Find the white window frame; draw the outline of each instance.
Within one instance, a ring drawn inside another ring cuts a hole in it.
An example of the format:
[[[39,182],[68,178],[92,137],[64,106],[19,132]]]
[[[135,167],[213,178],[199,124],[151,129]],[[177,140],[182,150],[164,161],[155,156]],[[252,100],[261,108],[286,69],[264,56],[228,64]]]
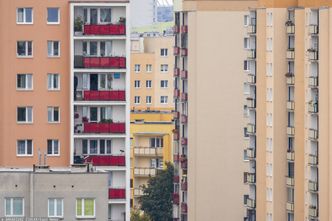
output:
[[[33,41],[27,40],[19,40],[17,41],[16,42],[16,54],[17,58],[32,58],[33,56],[33,50],[34,52],[33,47],[34,49],[33,45]],[[25,55],[19,55],[18,52],[18,42],[24,42],[25,44]],[[28,45],[30,41],[31,43],[31,55],[28,55]]]
[[[47,109],[47,122],[53,124],[57,124],[61,122],[60,113],[60,107],[58,106],[48,106]],[[54,113],[56,107],[58,110],[58,121],[54,121]],[[48,117],[49,111],[53,112],[52,113],[51,118],[52,118],[50,122],[50,119]]]
[[[25,205],[24,198],[22,197],[5,197],[4,207],[5,211],[4,210],[5,217],[24,217],[25,211],[24,209]],[[22,215],[14,215],[13,213],[14,209],[13,206],[13,199],[21,199],[22,201]],[[6,200],[10,200],[10,206],[11,214],[6,214],[7,209],[6,206]]]
[[[160,96],[160,103],[163,104],[168,104],[168,96]]]
[[[141,87],[140,80],[135,80],[134,83],[134,87],[136,88],[140,88]]]
[[[163,88],[168,88],[168,80],[161,80],[160,83],[160,87]]]
[[[60,74],[56,73],[48,73],[47,76],[47,89],[50,91],[59,91],[60,89],[60,82],[61,82],[60,78]],[[58,82],[57,81],[58,85],[58,88],[54,88],[54,85],[53,84],[55,76],[57,76]],[[50,79],[52,83],[51,82],[51,87],[49,87],[49,83]]]
[[[34,155],[34,146],[33,141],[32,139],[18,139],[16,142],[16,156],[23,157],[30,157]],[[19,154],[18,151],[18,142],[20,141],[24,141],[25,143],[25,154]],[[27,147],[28,147],[27,144],[29,140],[31,140],[31,154],[28,154]]]
[[[75,212],[76,218],[95,218],[96,216],[96,202],[95,198],[76,198],[76,202],[74,203],[76,204],[75,208]],[[94,215],[92,216],[85,216],[84,212],[85,206],[85,200],[88,199],[92,199],[94,203]],[[81,216],[77,215],[77,206],[78,202],[77,199],[78,200],[81,199],[82,201],[82,214]]]
[[[244,37],[244,49],[250,49],[250,38],[248,37]]]
[[[47,139],[47,156],[60,156],[60,141],[57,139]],[[52,152],[50,155],[48,152],[48,141],[51,141],[52,145]],[[54,146],[55,142],[56,140],[58,143],[58,152],[56,155],[54,152],[55,144]]]
[[[61,56],[61,42],[56,40],[48,40],[47,43],[47,54],[49,58],[57,58]],[[58,55],[54,55],[54,43],[57,42],[58,44]],[[51,56],[49,53],[49,44],[51,44]]]
[[[140,64],[136,64],[135,63],[134,68],[135,73],[139,73],[141,70],[141,65]]]
[[[140,104],[140,96],[134,96],[134,104]]]
[[[18,106],[16,109],[16,122],[19,124],[32,124],[33,122],[33,107],[31,106]],[[25,119],[26,117],[25,121],[18,121],[18,108],[25,108],[26,110],[26,114]],[[26,109],[30,108],[31,110],[31,121],[28,121],[29,117],[28,116],[29,111]]]
[[[46,21],[47,19],[47,24],[52,25],[56,25],[60,24],[61,16],[60,18],[61,13],[60,12],[60,8],[58,7],[47,7],[46,11],[47,9],[47,16]],[[57,9],[58,11],[58,21],[56,22],[49,22],[48,19],[48,9]]]
[[[112,155],[113,151],[113,144],[112,139],[88,139],[84,139],[87,143],[87,153],[84,153],[83,148],[83,139],[82,141],[82,154],[85,155],[97,155],[101,156],[108,155]],[[91,145],[90,141],[97,141],[97,153],[91,153]],[[106,143],[104,145],[105,149],[105,152],[103,153],[102,154],[100,149],[101,147],[101,142],[102,140]],[[110,141],[111,145],[110,146],[110,151],[108,151],[107,146],[108,141]]]
[[[146,64],[146,72],[148,73],[152,72],[152,64]]]
[[[64,202],[63,198],[48,198],[48,217],[53,218],[63,218],[64,216]],[[57,201],[61,201],[61,205],[62,207],[61,211],[61,215],[50,215],[50,200],[54,200],[54,210],[56,214],[57,210]]]
[[[250,21],[250,15],[244,15],[244,27],[247,27],[249,25]]]
[[[152,80],[146,80],[146,88],[152,88]]]
[[[169,68],[168,64],[161,64],[160,69],[161,73],[167,73],[168,72],[168,68]]]
[[[33,24],[34,18],[33,8],[31,7],[20,7],[16,9],[16,24],[22,25],[26,25],[29,24],[27,25]],[[26,9],[31,9],[31,22],[26,22]],[[23,22],[19,22],[18,19],[18,11],[19,9],[23,9]]]
[[[146,96],[146,104],[151,104],[152,102],[152,96]]]
[[[166,48],[161,48],[160,51],[160,56],[163,57],[167,57],[168,55],[168,49]]]
[[[33,89],[33,74],[29,73],[18,73],[16,76],[16,90],[21,91],[32,91]],[[19,75],[24,75],[25,77],[25,83],[26,87],[24,88],[17,87],[19,86],[18,83],[18,79]],[[28,76],[32,76],[30,77],[31,81],[31,88],[28,87],[29,83],[28,85]]]

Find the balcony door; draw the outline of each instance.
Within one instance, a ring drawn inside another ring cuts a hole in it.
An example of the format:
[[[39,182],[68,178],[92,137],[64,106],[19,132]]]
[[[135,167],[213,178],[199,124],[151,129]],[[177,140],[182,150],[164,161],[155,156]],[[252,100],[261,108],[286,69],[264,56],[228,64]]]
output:
[[[98,74],[90,74],[90,90],[93,91],[97,91],[98,89]]]
[[[98,10],[95,8],[91,8],[90,11],[90,24],[97,24],[98,22]]]

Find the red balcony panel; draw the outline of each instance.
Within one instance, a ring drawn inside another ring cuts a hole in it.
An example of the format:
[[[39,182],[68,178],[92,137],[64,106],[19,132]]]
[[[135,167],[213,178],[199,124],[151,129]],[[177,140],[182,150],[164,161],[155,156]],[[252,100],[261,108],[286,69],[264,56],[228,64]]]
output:
[[[181,185],[181,189],[185,191],[187,191],[188,184],[185,180],[185,182],[182,182]]]
[[[188,163],[187,158],[182,158],[181,161],[181,168],[185,170],[187,169]]]
[[[113,123],[111,124],[110,125],[110,133],[125,133],[125,123]]]
[[[188,54],[188,49],[186,48],[182,48],[181,51],[181,56],[187,56]]]
[[[181,75],[181,79],[187,79],[188,75],[188,71],[186,70],[182,70],[181,73],[180,77]]]
[[[83,61],[84,68],[125,68],[126,66],[126,58],[124,57],[85,57],[84,56]]]
[[[180,90],[178,89],[174,89],[174,98],[179,98],[180,94]]]
[[[180,26],[176,25],[173,27],[174,34],[175,33],[179,33],[180,31]]]
[[[188,97],[188,94],[186,93],[181,93],[180,98],[181,96],[181,101],[187,101]]]
[[[181,32],[183,33],[187,33],[188,31],[188,26],[187,25],[183,25],[182,27],[181,25]]]
[[[117,101],[125,101],[125,91],[123,90],[120,90],[116,91],[110,91],[109,94],[110,100]]]
[[[187,123],[187,119],[188,117],[186,115],[182,114],[181,117],[181,123],[184,123],[182,124]]]
[[[125,199],[126,194],[126,190],[125,189],[121,189],[109,188],[109,199]]]
[[[178,111],[174,111],[176,112],[173,112],[173,118],[175,119],[179,119],[180,113]]]
[[[173,193],[173,204],[179,205],[179,193]]]
[[[173,179],[174,184],[175,183],[179,183],[179,176],[174,176]]]
[[[178,68],[174,68],[174,75],[172,76],[177,77],[179,77],[180,73],[180,69]]]
[[[180,140],[179,139],[179,132],[175,130],[174,132],[173,130],[173,139],[176,141]]]
[[[125,101],[125,91],[120,90],[118,91],[84,91],[84,100],[87,101]]]
[[[84,122],[84,133],[125,133],[125,123],[90,123],[86,122],[85,124]]]
[[[183,145],[187,145],[188,143],[188,142],[187,138],[183,137],[181,139],[181,144]]]
[[[185,214],[187,213],[187,203],[182,202],[181,205],[181,212]]]
[[[175,46],[174,49],[173,54],[175,55],[179,55],[180,53],[180,48]]]
[[[179,154],[174,154],[173,157],[174,161],[176,162],[180,161],[180,157]]]
[[[85,160],[86,163],[91,163],[95,166],[125,166],[125,156],[119,156],[101,155],[89,155]]]
[[[84,34],[87,35],[125,35],[126,31],[126,26],[123,24],[113,24],[101,25],[96,24],[92,25],[84,25]]]

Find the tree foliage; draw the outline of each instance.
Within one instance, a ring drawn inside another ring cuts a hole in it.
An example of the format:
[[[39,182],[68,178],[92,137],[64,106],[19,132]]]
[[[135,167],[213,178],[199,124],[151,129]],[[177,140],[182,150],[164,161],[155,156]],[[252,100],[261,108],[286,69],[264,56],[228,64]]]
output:
[[[141,208],[146,214],[148,214],[152,221],[173,221],[172,215],[173,217],[172,209],[173,207],[172,202],[173,184],[174,168],[171,163],[166,163],[167,169],[158,171],[155,177],[151,177],[148,182],[147,186],[143,186],[143,196],[140,198]]]
[[[151,221],[151,220],[147,214],[143,213],[139,210],[135,209],[132,209],[131,213],[131,217],[130,220],[133,221]]]

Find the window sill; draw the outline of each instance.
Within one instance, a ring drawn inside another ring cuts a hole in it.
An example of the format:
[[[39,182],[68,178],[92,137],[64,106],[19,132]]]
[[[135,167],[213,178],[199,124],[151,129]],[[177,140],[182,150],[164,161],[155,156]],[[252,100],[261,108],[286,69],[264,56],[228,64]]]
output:
[[[15,155],[18,157],[29,158],[27,157],[33,158],[33,155]]]
[[[60,22],[47,22],[47,25],[60,25]]]
[[[17,55],[17,58],[20,59],[31,59],[34,57],[32,56],[23,56]]]
[[[33,89],[22,89],[16,88],[16,91],[21,92],[33,92]]]
[[[22,125],[32,125],[34,123],[32,122],[17,122],[17,124]]]
[[[62,122],[58,121],[60,122],[50,122],[48,121],[49,124],[60,124]]]
[[[53,59],[58,59],[62,57],[60,56],[48,56],[48,58]]]
[[[49,92],[56,92],[60,91],[60,89],[48,89]]]
[[[33,22],[29,23],[21,22],[16,22],[17,25],[33,25]]]
[[[54,155],[56,154],[47,154],[48,157],[60,157],[60,154]],[[59,217],[51,217],[54,218],[61,218]]]

